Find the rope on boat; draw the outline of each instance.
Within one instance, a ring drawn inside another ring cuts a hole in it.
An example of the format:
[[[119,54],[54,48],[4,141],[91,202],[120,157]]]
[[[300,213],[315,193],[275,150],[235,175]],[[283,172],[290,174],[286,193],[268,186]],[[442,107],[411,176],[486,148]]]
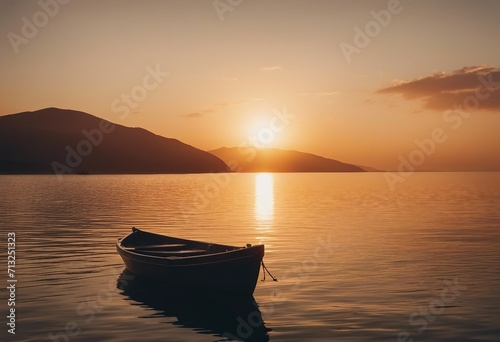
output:
[[[278,280],[277,278],[272,275],[265,265],[263,261],[261,261],[262,265],[263,271],[264,276],[262,281],[265,281],[266,275],[266,271],[272,279],[277,282]]]

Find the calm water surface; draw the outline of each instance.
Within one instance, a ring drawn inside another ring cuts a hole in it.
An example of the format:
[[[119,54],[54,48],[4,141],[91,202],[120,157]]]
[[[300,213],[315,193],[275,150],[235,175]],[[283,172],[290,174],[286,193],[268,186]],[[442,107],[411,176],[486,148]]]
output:
[[[499,341],[500,334],[500,173],[416,173],[391,192],[382,173],[364,174],[276,174],[68,176],[59,181],[55,176],[0,176],[1,272],[1,341],[219,341],[234,337],[257,341],[451,341]],[[132,226],[170,235],[236,245],[264,243],[266,247],[265,265],[280,281],[259,281],[253,298],[202,298],[162,291],[155,285],[123,272],[123,264],[114,247],[117,238],[127,234]],[[16,233],[16,309],[17,317],[15,337],[7,333],[6,248],[7,231]]]

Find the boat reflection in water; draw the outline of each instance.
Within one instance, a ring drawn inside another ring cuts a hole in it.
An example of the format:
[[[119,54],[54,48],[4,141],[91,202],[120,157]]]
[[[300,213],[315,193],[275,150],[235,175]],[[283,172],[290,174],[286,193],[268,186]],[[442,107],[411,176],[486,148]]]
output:
[[[176,317],[177,321],[172,324],[192,329],[197,333],[211,334],[224,337],[230,340],[253,341],[269,341],[268,329],[264,324],[261,313],[252,295],[234,295],[204,293],[181,290],[169,290],[161,283],[137,276],[125,269],[117,280],[117,288],[123,291],[120,293],[128,299],[150,307],[166,317]]]

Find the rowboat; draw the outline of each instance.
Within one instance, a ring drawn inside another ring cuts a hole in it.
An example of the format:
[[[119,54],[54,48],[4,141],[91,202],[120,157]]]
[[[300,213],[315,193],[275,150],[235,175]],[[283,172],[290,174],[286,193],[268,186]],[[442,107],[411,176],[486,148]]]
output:
[[[177,238],[147,232],[133,227],[131,233],[117,241],[116,246],[118,252],[124,262],[126,269],[136,275],[160,281],[167,287],[226,293],[244,294],[251,295],[256,286],[260,268],[264,254],[264,245],[247,245],[243,247],[224,245]]]

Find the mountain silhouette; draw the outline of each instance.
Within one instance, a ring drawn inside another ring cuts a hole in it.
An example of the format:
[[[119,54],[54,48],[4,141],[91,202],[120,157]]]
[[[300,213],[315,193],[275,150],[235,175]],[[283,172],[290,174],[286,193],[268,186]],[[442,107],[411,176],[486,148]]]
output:
[[[233,171],[244,172],[365,172],[365,170],[357,166],[326,158],[312,154],[290,150],[272,149],[258,149],[251,147],[233,147],[231,148],[223,147],[209,152],[226,162]]]
[[[52,173],[60,174],[73,173],[121,174],[130,173],[191,173],[224,172],[229,170],[227,165],[221,160],[213,155],[177,140],[160,136],[141,128],[135,128],[119,125],[80,111],[47,108],[38,111],[17,113],[0,117],[0,173],[7,174],[27,173],[25,174]]]

